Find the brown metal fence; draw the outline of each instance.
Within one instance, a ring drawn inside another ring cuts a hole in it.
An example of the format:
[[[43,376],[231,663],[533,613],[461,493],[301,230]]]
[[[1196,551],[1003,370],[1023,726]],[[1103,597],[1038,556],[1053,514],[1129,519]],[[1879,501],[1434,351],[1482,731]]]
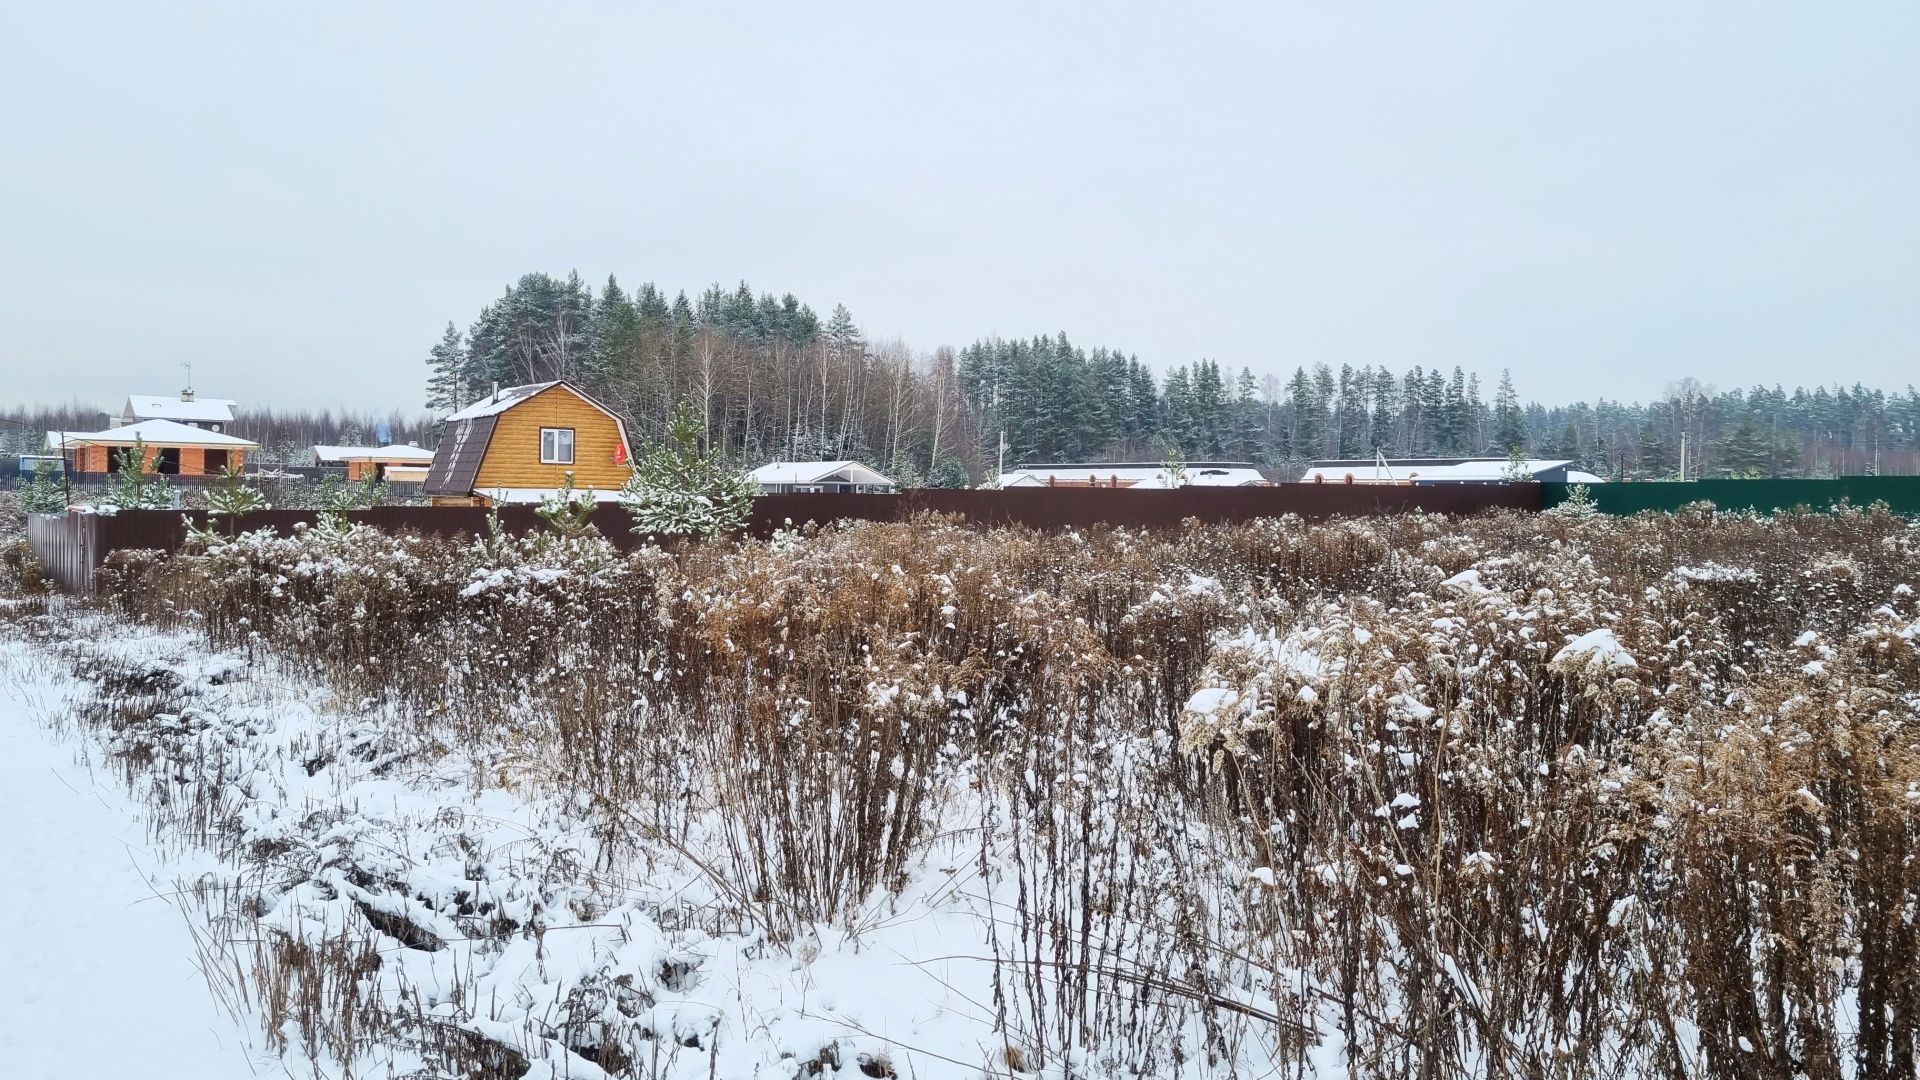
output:
[[[944,514],[978,526],[1021,526],[1044,530],[1081,529],[1102,525],[1170,529],[1189,519],[1213,524],[1292,514],[1308,518],[1392,514],[1416,510],[1460,515],[1500,508],[1537,512],[1541,507],[1540,486],[1532,483],[1418,487],[1295,485],[1254,488],[1205,488],[1136,492],[1070,488],[1018,489],[1001,491],[917,489],[898,494],[788,494],[759,496],[754,502],[748,530],[761,538],[784,526],[825,525],[844,520],[899,521],[920,513]],[[80,593],[92,590],[94,573],[112,551],[130,548],[174,550],[185,540],[187,516],[204,520],[200,512],[156,510],[31,517],[29,542],[63,587]],[[483,536],[488,529],[488,510],[460,507],[383,507],[348,513],[349,520],[390,531],[459,537]],[[239,532],[268,528],[284,535],[319,516],[312,510],[267,510],[228,520],[227,527]],[[593,513],[593,525],[617,545],[628,549],[640,543],[623,508],[605,504]],[[501,526],[515,535],[537,529],[542,524],[531,506],[500,507]]]
[[[91,591],[92,573],[104,556],[95,557],[95,515],[72,514],[64,516],[38,515],[28,516],[27,537],[30,545],[53,579],[69,591]]]

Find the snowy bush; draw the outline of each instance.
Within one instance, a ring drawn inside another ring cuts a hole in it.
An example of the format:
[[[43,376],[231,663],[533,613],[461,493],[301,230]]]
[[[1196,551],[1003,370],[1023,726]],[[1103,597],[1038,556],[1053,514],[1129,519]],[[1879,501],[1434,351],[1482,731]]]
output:
[[[67,490],[57,467],[44,461],[37,465],[31,478],[20,486],[17,493],[19,507],[22,512],[30,514],[56,514],[65,512],[67,501]]]
[[[633,519],[633,532],[644,536],[698,537],[732,533],[743,527],[751,511],[752,499],[759,489],[748,477],[703,454],[699,445],[705,426],[691,404],[684,401],[677,406],[661,442],[636,459],[631,479],[622,490],[622,504]]]
[[[106,504],[115,509],[167,509],[174,505],[175,496],[163,476],[146,472],[146,447],[143,440],[137,437],[134,446],[116,452],[116,469],[109,475]]]

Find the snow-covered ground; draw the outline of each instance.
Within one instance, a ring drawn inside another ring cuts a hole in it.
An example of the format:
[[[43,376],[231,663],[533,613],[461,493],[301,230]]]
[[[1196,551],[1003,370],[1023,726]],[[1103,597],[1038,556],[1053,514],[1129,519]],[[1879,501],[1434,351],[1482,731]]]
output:
[[[149,1080],[228,1080],[277,1071],[270,1058],[251,1051],[249,1035],[220,1011],[196,965],[195,937],[183,913],[170,898],[170,867],[148,843],[146,828],[122,789],[82,760],[86,740],[70,733],[62,738],[44,724],[49,709],[61,709],[59,680],[34,678],[30,669],[17,665],[0,683],[0,907],[8,914],[0,922],[0,1071],[18,1080],[74,1080],[85,1077],[140,1077]],[[24,659],[22,648],[9,645],[3,665]]]
[[[1014,1036],[997,1035],[993,924],[1009,919],[1012,896],[998,866],[984,883],[971,838],[914,867],[909,882],[837,925],[813,924],[780,943],[738,915],[730,885],[707,868],[723,840],[698,821],[682,839],[623,856],[603,849],[580,805],[531,785],[474,782],[507,775],[498,763],[427,749],[419,731],[340,701],[280,663],[210,650],[196,635],[160,633],[95,612],[52,641],[0,645],[5,784],[0,806],[10,827],[0,901],[19,914],[5,925],[0,1053],[12,1076],[298,1077],[366,1076],[443,1076],[425,1045],[473,1037],[481,1060],[504,1061],[502,1075],[593,1080],[607,1076],[594,1057],[657,1077],[932,1076],[1052,1076]],[[336,946],[361,973],[348,988],[254,943],[297,943],[315,957]],[[302,981],[326,996],[317,1031],[300,1028]],[[213,988],[196,968],[197,940],[224,942]],[[1154,935],[1136,932],[1116,966],[1151,965]],[[1190,1014],[1155,1021],[1173,1041],[1205,1038]],[[1131,1075],[1126,1061],[1081,1059],[1074,1076]],[[278,978],[286,1021],[262,1032],[263,1001]],[[958,806],[951,832],[979,821],[977,807]],[[134,799],[126,795],[117,763],[132,754]],[[340,1011],[341,993],[361,1001],[351,1024]],[[1203,1058],[1155,1075],[1199,1075]],[[194,836],[206,806],[223,824]],[[219,999],[247,1000],[238,1025]],[[1263,1041],[1242,1031],[1240,1044],[1258,1057]]]

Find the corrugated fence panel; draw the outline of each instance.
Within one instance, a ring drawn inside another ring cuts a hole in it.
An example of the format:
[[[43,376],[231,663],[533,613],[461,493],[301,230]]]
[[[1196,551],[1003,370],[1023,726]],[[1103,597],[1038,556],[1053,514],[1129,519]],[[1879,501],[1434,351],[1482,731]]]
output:
[[[1752,480],[1717,479],[1686,482],[1631,482],[1588,485],[1587,491],[1598,509],[1608,514],[1625,515],[1646,511],[1670,512],[1695,501],[1709,501],[1722,510],[1780,511],[1802,507],[1822,512],[1844,502],[1863,507],[1882,501],[1895,513],[1920,515],[1920,477],[1900,476],[1896,477],[1849,477],[1827,480],[1805,479],[1774,479]],[[1551,483],[1541,485],[1543,506],[1552,507],[1565,502],[1573,485]]]
[[[895,521],[925,512],[946,515],[980,526],[1021,526],[1044,530],[1079,529],[1102,525],[1173,529],[1187,520],[1221,523],[1292,514],[1308,518],[1389,514],[1413,511],[1454,514],[1498,509],[1537,511],[1542,504],[1539,484],[1416,487],[1297,485],[1256,488],[1191,488],[1174,491],[1122,492],[1067,488],[995,491],[918,489],[895,495],[841,494],[764,495],[755,499],[748,530],[763,537],[786,525],[827,524],[844,520]],[[95,571],[112,551],[128,548],[177,549],[185,539],[187,516],[204,521],[204,513],[163,510],[37,518],[29,528],[34,547],[66,588],[90,592]],[[389,531],[475,537],[487,533],[489,516],[485,509],[461,507],[384,507],[349,513],[349,519]],[[267,510],[225,521],[230,531],[269,529],[283,535],[318,518],[312,510]],[[608,503],[595,510],[592,524],[617,545],[628,549],[642,541],[631,533],[631,520],[620,506]],[[503,529],[518,535],[542,527],[532,506],[510,506],[497,511]]]
[[[96,515],[86,514],[44,515],[35,514],[28,517],[27,530],[29,544],[55,581],[68,591],[85,592],[92,590],[92,569],[97,565],[93,556]]]
[[[1413,487],[1330,484],[1240,488],[1189,488],[1172,491],[1117,491],[1081,488],[1035,488],[998,491],[917,489],[894,495],[840,494],[787,494],[756,497],[748,527],[763,538],[778,528],[851,520],[898,521],[923,512],[945,515],[979,526],[1021,526],[1044,530],[1081,529],[1102,525],[1142,528],[1173,528],[1190,519],[1212,524],[1294,514],[1307,519],[1423,511],[1455,515],[1497,509],[1535,511],[1565,502],[1572,484],[1485,484]],[[1861,507],[1882,501],[1898,513],[1920,515],[1920,477],[1854,477],[1835,480],[1714,480],[1683,483],[1614,483],[1590,485],[1588,491],[1600,510],[1612,514],[1673,510],[1705,499],[1724,509],[1782,510],[1801,506],[1823,511],[1844,501]],[[30,517],[28,541],[62,587],[79,592],[91,591],[95,572],[112,551],[127,548],[177,549],[186,535],[182,511],[162,510]],[[350,513],[351,520],[388,530],[457,537],[485,535],[490,514],[484,509],[460,507],[384,507]],[[270,509],[227,523],[229,530],[271,529],[283,535],[318,518],[314,511]],[[621,507],[607,503],[596,510],[592,524],[617,545],[627,549],[640,542]],[[531,506],[512,506],[497,511],[502,527],[515,535],[538,529],[542,525]]]

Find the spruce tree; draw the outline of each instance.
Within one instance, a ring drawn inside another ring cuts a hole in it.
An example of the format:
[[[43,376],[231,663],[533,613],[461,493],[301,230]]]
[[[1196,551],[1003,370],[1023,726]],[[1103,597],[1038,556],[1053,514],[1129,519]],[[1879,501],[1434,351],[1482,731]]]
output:
[[[1715,471],[1726,477],[1751,478],[1770,475],[1773,465],[1771,449],[1767,433],[1751,416],[1745,416],[1735,425],[1724,432],[1715,447],[1718,463]]]
[[[1494,444],[1496,449],[1507,451],[1516,449],[1526,450],[1528,443],[1525,419],[1512,383],[1510,371],[1503,369],[1496,393],[1494,412],[1495,431]]]
[[[1316,429],[1321,435],[1312,453],[1317,457],[1338,455],[1339,433],[1335,411],[1338,390],[1335,378],[1330,368],[1322,362],[1314,366],[1312,385],[1312,406],[1316,415]]]
[[[464,336],[450,320],[446,327],[441,340],[430,349],[428,361],[431,373],[428,380],[426,405],[429,409],[451,411],[461,408],[468,402],[467,369],[467,350]]]
[[[1287,396],[1293,420],[1288,441],[1288,457],[1295,462],[1305,462],[1319,457],[1323,430],[1313,382],[1304,368],[1297,368],[1287,385]]]
[[[1194,401],[1191,378],[1187,367],[1182,365],[1173,369],[1165,378],[1162,396],[1161,427],[1162,444],[1178,448],[1183,454],[1192,452],[1197,441],[1194,418]]]
[[[1191,450],[1203,458],[1217,459],[1222,455],[1229,432],[1226,388],[1217,363],[1203,358],[1195,365],[1191,388],[1193,424]]]
[[[37,464],[30,479],[20,485],[18,492],[19,505],[23,512],[31,514],[57,514],[65,511],[67,503],[67,491],[58,469],[50,462],[43,461]]]
[[[746,523],[757,488],[746,476],[726,467],[701,450],[703,434],[700,407],[684,399],[676,405],[663,439],[635,461],[632,477],[622,491],[621,503],[633,520],[633,532],[640,535],[698,537],[737,531]]]
[[[1395,455],[1395,436],[1398,408],[1398,382],[1391,372],[1383,366],[1374,372],[1372,379],[1372,404],[1369,449],[1390,455]]]
[[[1240,460],[1253,462],[1264,460],[1267,450],[1263,444],[1265,431],[1261,405],[1257,397],[1257,382],[1249,368],[1243,366],[1236,380],[1233,409],[1234,457]]]
[[[968,487],[970,481],[964,463],[955,456],[944,455],[934,463],[928,481],[929,487],[955,489]]]

